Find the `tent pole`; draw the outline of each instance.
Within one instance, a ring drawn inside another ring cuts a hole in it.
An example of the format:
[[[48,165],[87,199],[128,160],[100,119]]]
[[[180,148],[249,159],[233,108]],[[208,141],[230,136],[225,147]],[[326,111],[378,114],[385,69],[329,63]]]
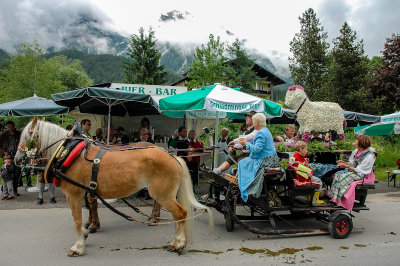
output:
[[[214,142],[213,159],[213,165],[212,170],[215,167],[217,167],[217,149],[215,148],[217,144],[218,138],[218,131],[219,133],[218,128],[219,122],[218,113],[220,112],[216,111],[216,120],[215,129]]]
[[[108,108],[109,106],[108,119],[108,124],[107,133],[108,131],[107,138],[107,145],[109,145],[110,134],[111,116],[111,106],[109,103]]]

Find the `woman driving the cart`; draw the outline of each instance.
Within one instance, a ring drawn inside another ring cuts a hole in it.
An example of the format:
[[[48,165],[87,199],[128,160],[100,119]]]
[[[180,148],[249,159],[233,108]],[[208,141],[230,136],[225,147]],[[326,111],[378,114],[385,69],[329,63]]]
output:
[[[272,136],[266,125],[266,119],[265,115],[261,113],[258,113],[252,116],[252,122],[255,130],[259,130],[255,137],[253,144],[250,143],[243,139],[240,139],[240,144],[245,147],[250,154],[250,156],[240,161],[238,167],[238,181],[242,199],[246,202],[248,198],[248,195],[253,195],[256,197],[260,196],[262,189],[264,169],[269,168],[275,168],[279,167],[279,159],[276,153]]]
[[[351,210],[353,207],[354,202],[355,186],[360,183],[369,184],[373,184],[375,179],[373,167],[376,157],[373,151],[370,149],[371,141],[370,137],[363,135],[357,135],[356,145],[357,149],[353,151],[349,159],[349,162],[339,161],[337,166],[340,168],[347,168],[345,173],[336,173],[330,191],[331,201],[332,201],[345,208]]]

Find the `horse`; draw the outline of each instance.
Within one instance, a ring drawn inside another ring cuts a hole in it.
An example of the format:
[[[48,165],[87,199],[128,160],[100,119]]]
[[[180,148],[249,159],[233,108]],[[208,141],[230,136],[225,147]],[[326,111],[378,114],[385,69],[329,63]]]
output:
[[[106,151],[101,160],[97,178],[97,193],[105,199],[118,198],[123,198],[134,194],[147,184],[149,195],[171,213],[175,222],[175,230],[174,237],[169,246],[169,250],[181,253],[185,246],[192,230],[192,224],[190,219],[184,220],[192,215],[192,207],[207,211],[209,218],[209,229],[213,229],[213,218],[211,210],[197,201],[194,195],[189,171],[183,159],[169,154],[163,149],[150,147],[145,149],[119,150]],[[38,121],[36,116],[22,131],[18,151],[15,156],[15,162],[21,161],[25,155],[23,151],[30,140],[35,140],[43,156],[50,160],[51,156],[57,149],[56,145],[50,146],[61,139],[66,137],[68,132],[62,128],[46,121]],[[76,241],[69,251],[67,256],[80,256],[84,255],[86,248],[85,240],[88,235],[86,230],[82,226],[82,201],[85,190],[65,181],[61,181],[60,187],[65,195],[71,210],[76,232]],[[80,184],[88,187],[91,180],[92,163],[85,158],[93,159],[101,148],[91,144],[80,153],[75,160],[65,172],[67,177]]]

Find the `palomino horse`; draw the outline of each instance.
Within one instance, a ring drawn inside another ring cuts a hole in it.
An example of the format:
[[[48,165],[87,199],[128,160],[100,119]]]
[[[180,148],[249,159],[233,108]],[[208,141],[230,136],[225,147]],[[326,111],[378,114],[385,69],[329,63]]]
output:
[[[184,220],[192,214],[192,208],[208,210],[209,218],[209,225],[211,230],[213,226],[213,219],[211,210],[197,201],[194,196],[189,171],[185,163],[181,158],[172,156],[160,148],[148,148],[146,149],[127,150],[121,151],[115,150],[105,152],[100,164],[97,180],[97,191],[104,199],[117,198],[122,198],[132,195],[147,184],[148,190],[151,197],[172,213],[174,220],[182,220],[175,223],[175,231],[174,238],[170,245],[170,250],[181,252],[186,245],[188,235],[192,231],[190,219]],[[20,161],[25,155],[21,152],[30,139],[35,139],[44,156],[49,159],[56,149],[57,144],[49,148],[49,146],[58,140],[66,137],[67,131],[60,127],[45,121],[38,121],[36,117],[24,128],[21,134],[20,145],[14,160]],[[65,181],[61,181],[60,186],[70,206],[76,230],[76,241],[68,253],[69,256],[79,256],[85,253],[87,232],[82,226],[82,202],[84,190]],[[69,178],[85,186],[90,186],[92,163],[85,159],[85,152],[87,158],[93,159],[99,150],[98,146],[90,145],[88,149],[82,152],[64,173]]]

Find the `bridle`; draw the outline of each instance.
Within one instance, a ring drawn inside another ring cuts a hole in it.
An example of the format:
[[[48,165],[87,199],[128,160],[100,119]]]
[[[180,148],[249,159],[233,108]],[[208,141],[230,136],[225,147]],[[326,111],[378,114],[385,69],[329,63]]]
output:
[[[33,142],[34,145],[37,151],[36,152],[35,157],[29,158],[32,160],[36,163],[38,163],[35,159],[41,152],[39,142],[39,134],[40,122],[42,121],[37,121],[37,124],[36,124],[34,129],[29,129],[29,132],[30,138],[25,141],[24,143],[20,143],[17,148],[18,151],[22,153],[25,153],[26,151],[26,147],[28,144]]]

